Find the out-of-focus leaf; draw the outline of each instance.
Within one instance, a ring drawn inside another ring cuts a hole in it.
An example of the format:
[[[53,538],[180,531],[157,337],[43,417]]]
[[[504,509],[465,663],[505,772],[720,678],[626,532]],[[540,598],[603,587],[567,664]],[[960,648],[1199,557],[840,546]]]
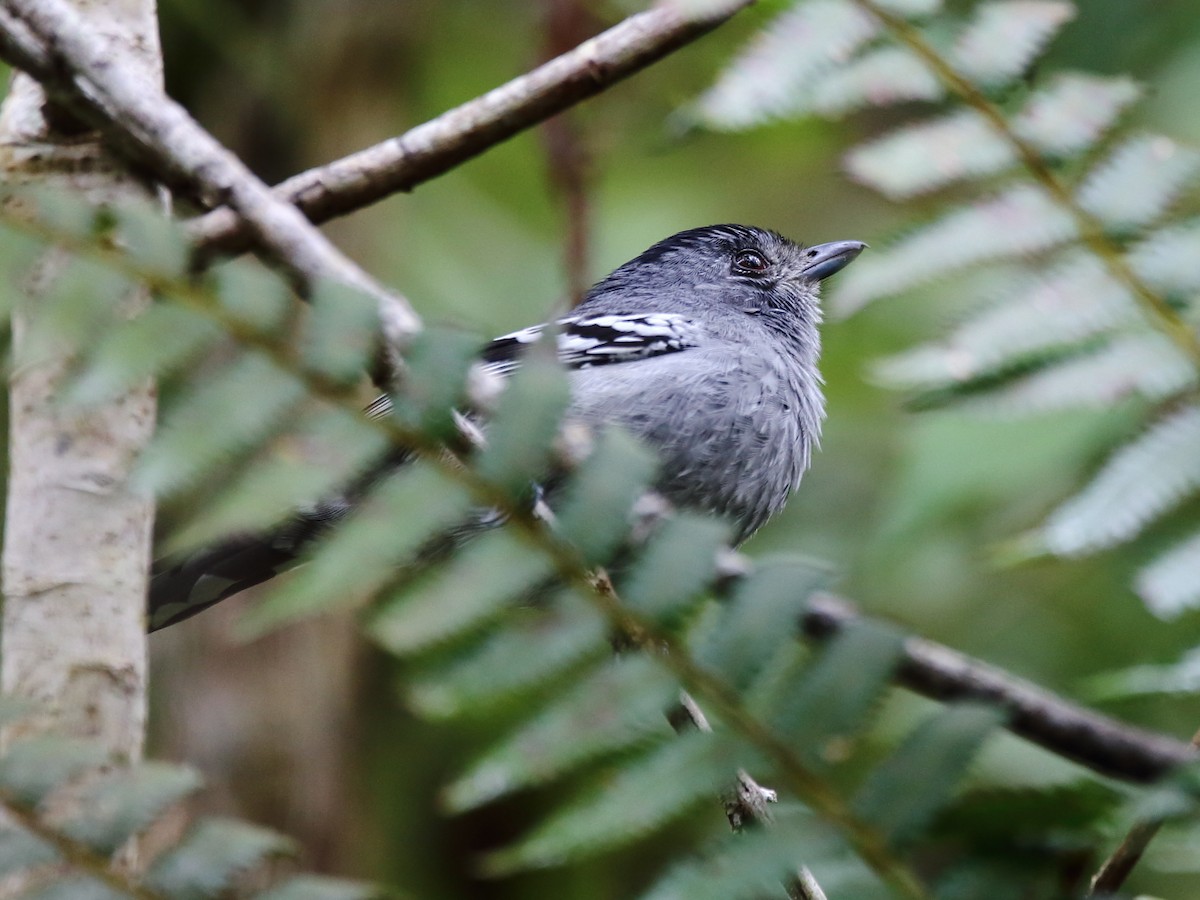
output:
[[[812,760],[820,761],[832,740],[853,737],[866,723],[869,716],[889,686],[890,678],[903,653],[903,635],[890,627],[866,620],[852,622],[822,649],[820,656],[802,675],[798,683],[780,685],[766,715],[778,731],[802,743],[801,751]]]
[[[1062,360],[988,392],[977,400],[968,401],[967,407],[991,414],[1023,415],[1043,413],[1078,407],[1104,409],[1134,394],[1156,401],[1173,396],[1197,383],[1197,370],[1174,342],[1160,333],[1145,332],[1117,336],[1096,349]]]
[[[90,352],[79,374],[74,377],[67,391],[67,401],[83,405],[99,403],[119,395],[143,380],[168,374],[181,368],[221,337],[221,329],[206,317],[174,303],[158,303],[121,327],[108,330]]]
[[[13,743],[0,758],[0,788],[11,799],[27,807],[34,807],[53,791],[75,776],[108,762],[111,755],[98,744],[59,737],[35,737]]]
[[[25,869],[39,866],[54,862],[60,858],[58,853],[52,845],[13,825],[0,826],[0,878]]]
[[[243,619],[242,626],[252,635],[325,609],[350,607],[366,601],[388,582],[403,562],[411,557],[428,538],[461,522],[470,510],[471,499],[464,488],[429,464],[413,463],[390,475],[373,489],[335,529],[311,551],[309,562],[276,588]]]
[[[886,45],[866,52],[856,60],[832,70],[821,77],[813,87],[806,107],[822,115],[836,117],[867,106],[883,106],[918,100],[931,101],[939,99],[944,93],[943,85],[921,59],[905,48]]]
[[[65,835],[88,846],[105,856],[113,853],[131,837],[148,826],[168,807],[198,789],[201,783],[197,774],[190,769],[147,761],[135,767],[108,774],[86,788],[79,800],[79,814],[63,823],[62,830]]]
[[[1170,225],[1152,233],[1135,244],[1129,253],[1128,260],[1134,271],[1152,287],[1165,293],[1187,294],[1200,290],[1200,268],[1194,264],[1195,258],[1200,257],[1200,221],[1194,219],[1181,223]]]
[[[890,197],[901,199],[961,180],[992,174],[1008,168],[1016,159],[1015,151],[993,126],[973,110],[959,110],[941,118],[908,126],[852,150],[845,159],[850,175]],[[1106,78],[1070,73],[1057,77],[1049,86],[1034,94],[1012,123],[1013,131],[1049,156],[1063,156],[1085,150],[1113,124],[1119,115],[1139,94],[1134,82],[1123,78]]]
[[[1078,231],[1072,219],[1039,189],[1029,185],[1019,185],[994,198],[952,211],[889,248],[863,258],[841,275],[834,296],[839,313],[848,315],[870,302],[948,275],[973,264],[1028,254],[1052,248],[1074,237]]]
[[[605,662],[568,691],[561,692],[551,704],[479,760],[447,789],[445,800],[450,809],[460,811],[476,807],[521,788],[551,780],[597,758],[640,744],[671,738],[672,732],[663,713],[678,696],[678,686],[655,662],[643,656],[619,657]]]
[[[593,452],[574,473],[562,492],[563,496],[557,507],[558,531],[579,550],[588,564],[603,564],[623,541],[630,528],[633,504],[652,479],[658,463],[652,453],[619,429],[607,429],[598,436]]]
[[[159,494],[168,493],[193,484],[230,456],[266,439],[305,396],[304,387],[297,379],[260,353],[250,351],[222,370],[209,374],[203,382],[196,385],[169,410],[157,437],[140,462],[135,477],[137,486]]]
[[[517,495],[528,492],[532,481],[546,474],[552,446],[561,419],[569,402],[569,387],[562,368],[550,361],[537,358],[527,360],[512,378],[501,399],[494,418],[489,424],[486,447],[479,456],[478,469],[484,479],[502,486],[511,494]]]
[[[1020,280],[1013,285],[1013,292],[966,322],[941,343],[920,346],[876,365],[873,373],[886,384],[901,387],[934,387],[965,382],[982,375],[1113,330],[1141,324],[1140,313],[1126,289],[1115,282],[1099,259],[1080,254],[1069,257],[1043,278],[1032,282]]]
[[[150,272],[162,278],[173,279],[186,276],[190,254],[190,245],[181,222],[172,219],[162,205],[149,201],[139,199],[120,203],[109,209],[115,220],[116,238],[122,252],[128,255],[130,261],[141,270]]]
[[[1135,580],[1136,589],[1151,611],[1165,619],[1173,618],[1200,605],[1200,533],[1178,544],[1158,557],[1139,572]]]
[[[715,577],[718,550],[728,543],[730,530],[727,524],[708,517],[692,515],[682,515],[665,524],[654,537],[636,562],[628,579],[621,581],[619,591],[623,602],[632,609],[660,621],[670,621],[698,599]]]
[[[422,331],[405,351],[405,369],[401,395],[392,399],[392,413],[409,426],[436,437],[449,437],[453,432],[453,412],[461,403],[469,369],[478,354],[481,343],[477,336],[453,329],[432,327]]]
[[[1099,700],[1122,699],[1160,694],[1194,694],[1200,691],[1200,647],[1186,652],[1177,662],[1161,665],[1143,664],[1094,676],[1085,683],[1084,690],[1088,697]],[[1197,552],[1200,556],[1200,537],[1196,542],[1198,546]],[[1197,570],[1193,568],[1191,572],[1194,585],[1194,574]]]
[[[893,755],[873,771],[855,800],[855,810],[861,818],[896,842],[911,838],[948,801],[984,740],[1004,722],[1005,714],[997,709],[973,704],[962,704],[949,707],[933,716],[916,729]]]
[[[39,884],[20,894],[21,900],[128,900],[129,895],[110,887],[98,879],[85,876],[70,876]]]
[[[693,114],[707,127],[732,130],[747,128],[771,119],[795,114],[803,110],[803,98],[819,76],[845,61],[862,45],[877,33],[878,26],[869,15],[851,3],[840,0],[814,0],[796,4],[781,14],[728,66],[718,82],[696,102]]]
[[[285,327],[293,302],[289,288],[278,275],[254,261],[242,258],[219,266],[211,273],[216,289],[220,309],[238,325],[256,333],[267,334],[277,333]]]
[[[235,479],[193,515],[166,543],[168,553],[191,549],[228,534],[250,532],[276,525],[295,514],[296,510],[328,498],[331,491],[341,488],[387,450],[387,438],[358,414],[339,407],[310,406],[287,434],[278,435],[246,472]]]
[[[391,896],[393,893],[375,885],[342,879],[311,875],[293,876],[283,882],[255,895],[256,900],[370,900]]]
[[[781,886],[793,876],[801,864],[818,869],[825,859],[841,857],[844,852],[832,838],[829,829],[817,828],[809,816],[797,811],[785,816],[777,816],[769,828],[752,830],[728,836],[698,859],[688,859],[674,866],[641,897],[645,900],[742,900],[785,895]]]
[[[318,282],[311,296],[311,308],[304,333],[304,358],[308,367],[335,382],[352,384],[361,377],[376,347],[380,322],[378,301],[360,290],[340,282],[325,279]]]
[[[1138,439],[1118,450],[1083,490],[1052,513],[1041,530],[1041,538],[1048,550],[1061,556],[1071,556],[1115,545],[1135,535],[1149,522],[1178,503],[1200,485],[1200,407],[1188,405],[1157,423]]]
[[[417,679],[409,689],[410,700],[419,711],[428,716],[449,717],[492,710],[514,695],[562,676],[564,672],[586,659],[611,654],[607,621],[585,600],[567,592],[558,596],[547,609],[531,609],[453,663]]]
[[[276,833],[238,821],[212,818],[201,820],[194,825],[180,843],[162,855],[154,862],[145,879],[147,886],[177,900],[208,900],[224,895],[236,876],[272,858],[294,854],[296,848],[290,840]]]
[[[718,621],[706,634],[695,649],[696,659],[707,667],[718,672],[727,683],[739,689],[745,688],[769,660],[783,635],[798,635],[801,615],[812,592],[828,585],[831,571],[802,561],[757,560],[755,571],[740,583],[735,594],[720,612]]]
[[[747,761],[739,756],[736,745],[711,733],[690,731],[654,748],[645,757],[623,767],[599,788],[553,814],[516,845],[491,856],[488,868],[497,873],[561,864],[591,856],[651,833],[701,800],[711,800],[722,787],[730,783],[737,766]]]
[[[979,6],[974,19],[959,37],[954,49],[953,60],[956,69],[971,80],[986,86],[1000,85],[1021,75],[1061,27],[1074,16],[1075,8],[1071,3],[1058,0],[996,0]]]
[[[477,538],[450,561],[385,601],[371,617],[369,628],[371,635],[386,648],[397,654],[411,653],[466,632],[501,611],[504,605],[522,598],[548,578],[553,568],[551,560],[520,540],[512,529],[503,528]]]
[[[1160,217],[1200,169],[1200,152],[1180,145],[1169,138],[1155,135],[1143,135],[1127,140],[1093,171],[1079,190],[1080,204],[1111,228],[1127,229],[1150,224]]]

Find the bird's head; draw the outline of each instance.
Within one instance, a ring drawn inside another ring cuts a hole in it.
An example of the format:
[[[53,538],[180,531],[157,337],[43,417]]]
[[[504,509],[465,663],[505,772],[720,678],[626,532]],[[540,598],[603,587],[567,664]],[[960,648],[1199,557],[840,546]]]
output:
[[[624,294],[636,305],[650,303],[682,312],[697,304],[717,303],[723,308],[751,315],[786,317],[801,314],[815,321],[817,317],[816,300],[820,282],[848,265],[867,245],[860,241],[840,241],[804,247],[773,231],[743,225],[714,225],[684,231],[662,240],[620,268],[598,285],[596,291]]]

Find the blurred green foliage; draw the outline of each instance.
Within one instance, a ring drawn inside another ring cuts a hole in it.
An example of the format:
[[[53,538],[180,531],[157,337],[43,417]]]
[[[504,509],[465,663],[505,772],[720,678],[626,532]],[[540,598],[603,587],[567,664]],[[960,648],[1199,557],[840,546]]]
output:
[[[824,329],[829,418],[822,451],[787,511],[746,545],[752,555],[783,549],[829,560],[842,575],[837,587],[869,610],[1070,695],[1096,674],[1134,664],[1171,662],[1191,646],[1189,618],[1168,625],[1150,615],[1127,587],[1147,549],[1118,550],[1084,560],[1005,564],[1004,545],[1073,492],[1140,415],[1132,401],[1098,412],[995,421],[947,410],[916,413],[867,378],[872,361],[933,337],[971,301],[933,288],[920,291],[940,302],[885,301]],[[416,721],[397,701],[396,684],[406,678],[393,661],[363,652],[324,658],[310,641],[311,666],[354,665],[358,680],[327,676],[338,692],[329,707],[315,703],[301,734],[334,747],[310,747],[347,784],[334,815],[305,820],[283,774],[262,778],[254,745],[271,740],[272,720],[248,714],[237,681],[205,694],[204,666],[246,672],[269,663],[271,653],[241,656],[197,623],[159,655],[161,743],[189,758],[188,717],[227,732],[205,775],[232,788],[214,801],[298,832],[331,871],[393,882],[419,896],[627,897],[656,870],[670,836],[573,868],[495,882],[476,880],[477,856],[519,833],[549,801],[535,791],[450,821],[436,813],[436,793],[474,752],[476,727]],[[161,15],[170,90],[262,175],[272,180],[394,135],[531,67],[541,56],[544,8],[541,3],[427,0],[162,0]],[[789,121],[744,134],[677,133],[672,114],[708,86],[732,52],[782,4],[766,2],[700,42],[573,112],[590,151],[591,274],[596,278],[657,239],[692,225],[731,220],[769,226],[808,243],[852,237],[882,243],[924,203],[895,206],[842,177],[839,158],[848,146],[897,122],[896,110],[861,113],[839,122]],[[558,305],[565,286],[561,242],[565,212],[549,182],[544,141],[530,132],[429,184],[329,226],[330,234],[373,273],[407,293],[429,322],[465,323],[481,333],[496,333],[541,320]],[[1132,74],[1150,87],[1151,98],[1137,113],[1146,124],[1188,140],[1200,135],[1193,90],[1200,59],[1200,20],[1187,0],[1089,0],[1050,50],[1045,63]],[[1003,752],[986,751],[977,777],[1040,787],[1070,783],[1078,772],[1046,754],[1006,741]],[[1110,708],[1124,718],[1186,737],[1200,721],[1200,703],[1186,696],[1119,702]],[[1200,890],[1200,876],[1154,869],[1153,858],[1132,883],[1139,891],[1186,898]],[[902,696],[889,702],[888,717],[910,724],[920,704]],[[600,23],[616,20],[617,3],[587,4]],[[180,667],[195,687],[172,695],[171,665]],[[681,825],[680,831],[713,832],[714,820]]]

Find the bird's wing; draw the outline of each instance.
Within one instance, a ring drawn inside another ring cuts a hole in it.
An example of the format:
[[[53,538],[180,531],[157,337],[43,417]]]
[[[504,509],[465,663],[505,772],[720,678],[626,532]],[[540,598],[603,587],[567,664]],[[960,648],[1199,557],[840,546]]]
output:
[[[641,360],[685,350],[698,345],[698,329],[693,320],[683,315],[671,313],[650,313],[646,314],[610,314],[565,317],[556,321],[558,358],[567,369],[574,369]],[[536,325],[495,338],[483,348],[479,358],[490,373],[507,377],[519,367],[524,352],[546,332],[548,325]],[[385,416],[391,409],[390,397],[382,395],[365,409],[369,417]]]
[[[686,316],[670,313],[627,314],[609,314],[567,317],[556,321],[558,359],[568,369],[638,360],[681,351],[697,345],[698,330],[694,322]],[[538,325],[496,338],[484,348],[480,358],[494,374],[508,375],[517,368],[524,350],[542,336],[548,326]]]

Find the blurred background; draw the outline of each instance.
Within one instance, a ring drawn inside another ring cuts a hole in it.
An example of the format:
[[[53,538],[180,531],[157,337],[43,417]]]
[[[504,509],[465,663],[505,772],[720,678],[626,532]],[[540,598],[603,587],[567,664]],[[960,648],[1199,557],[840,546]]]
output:
[[[746,545],[749,554],[796,553],[825,560],[839,575],[837,589],[867,610],[1071,696],[1087,699],[1088,678],[1117,667],[1174,660],[1195,641],[1196,618],[1166,624],[1150,615],[1127,586],[1145,550],[1122,550],[1082,560],[1002,564],[1004,543],[1033,526],[1092,472],[1110,443],[1140,420],[1133,400],[1102,412],[1007,420],[951,411],[916,412],[867,377],[871,361],[936,335],[952,321],[953,301],[934,292],[885,302],[824,329],[829,418],[821,452],[789,510]],[[543,128],[518,137],[431,183],[328,226],[334,240],[380,279],[405,292],[429,322],[454,322],[491,335],[542,320],[579,290],[655,241],[686,227],[728,221],[768,226],[806,243],[853,238],[884,246],[913,215],[844,178],[839,157],[851,144],[896,122],[903,109],[863,114],[844,120],[781,123],[742,134],[681,133],[674,112],[705,89],[734,51],[784,4],[765,1],[713,34]],[[248,595],[155,636],[152,755],[188,761],[202,770],[210,786],[203,804],[285,830],[303,842],[306,864],[322,871],[381,880],[420,897],[622,897],[649,881],[663,850],[652,842],[580,867],[494,882],[478,879],[471,859],[519,833],[546,801],[535,792],[469,816],[449,820],[438,811],[438,788],[479,749],[479,733],[420,721],[404,709],[404,668],[357,636],[353,620],[326,617],[244,645],[233,634]],[[159,0],[169,91],[269,182],[392,136],[507,80],[622,18],[635,4],[575,0]],[[1045,63],[1132,74],[1151,89],[1137,116],[1180,140],[1200,140],[1200,21],[1193,0],[1087,0]],[[1108,713],[1186,738],[1200,725],[1200,702],[1171,698],[1109,704]],[[1071,766],[1006,738],[983,763],[1034,786],[1077,778]],[[1200,878],[1164,867],[1139,872],[1137,887],[1166,896],[1200,896]],[[715,804],[706,820],[682,823],[679,832],[713,833],[727,827]],[[897,696],[888,715],[902,721],[917,699]]]

